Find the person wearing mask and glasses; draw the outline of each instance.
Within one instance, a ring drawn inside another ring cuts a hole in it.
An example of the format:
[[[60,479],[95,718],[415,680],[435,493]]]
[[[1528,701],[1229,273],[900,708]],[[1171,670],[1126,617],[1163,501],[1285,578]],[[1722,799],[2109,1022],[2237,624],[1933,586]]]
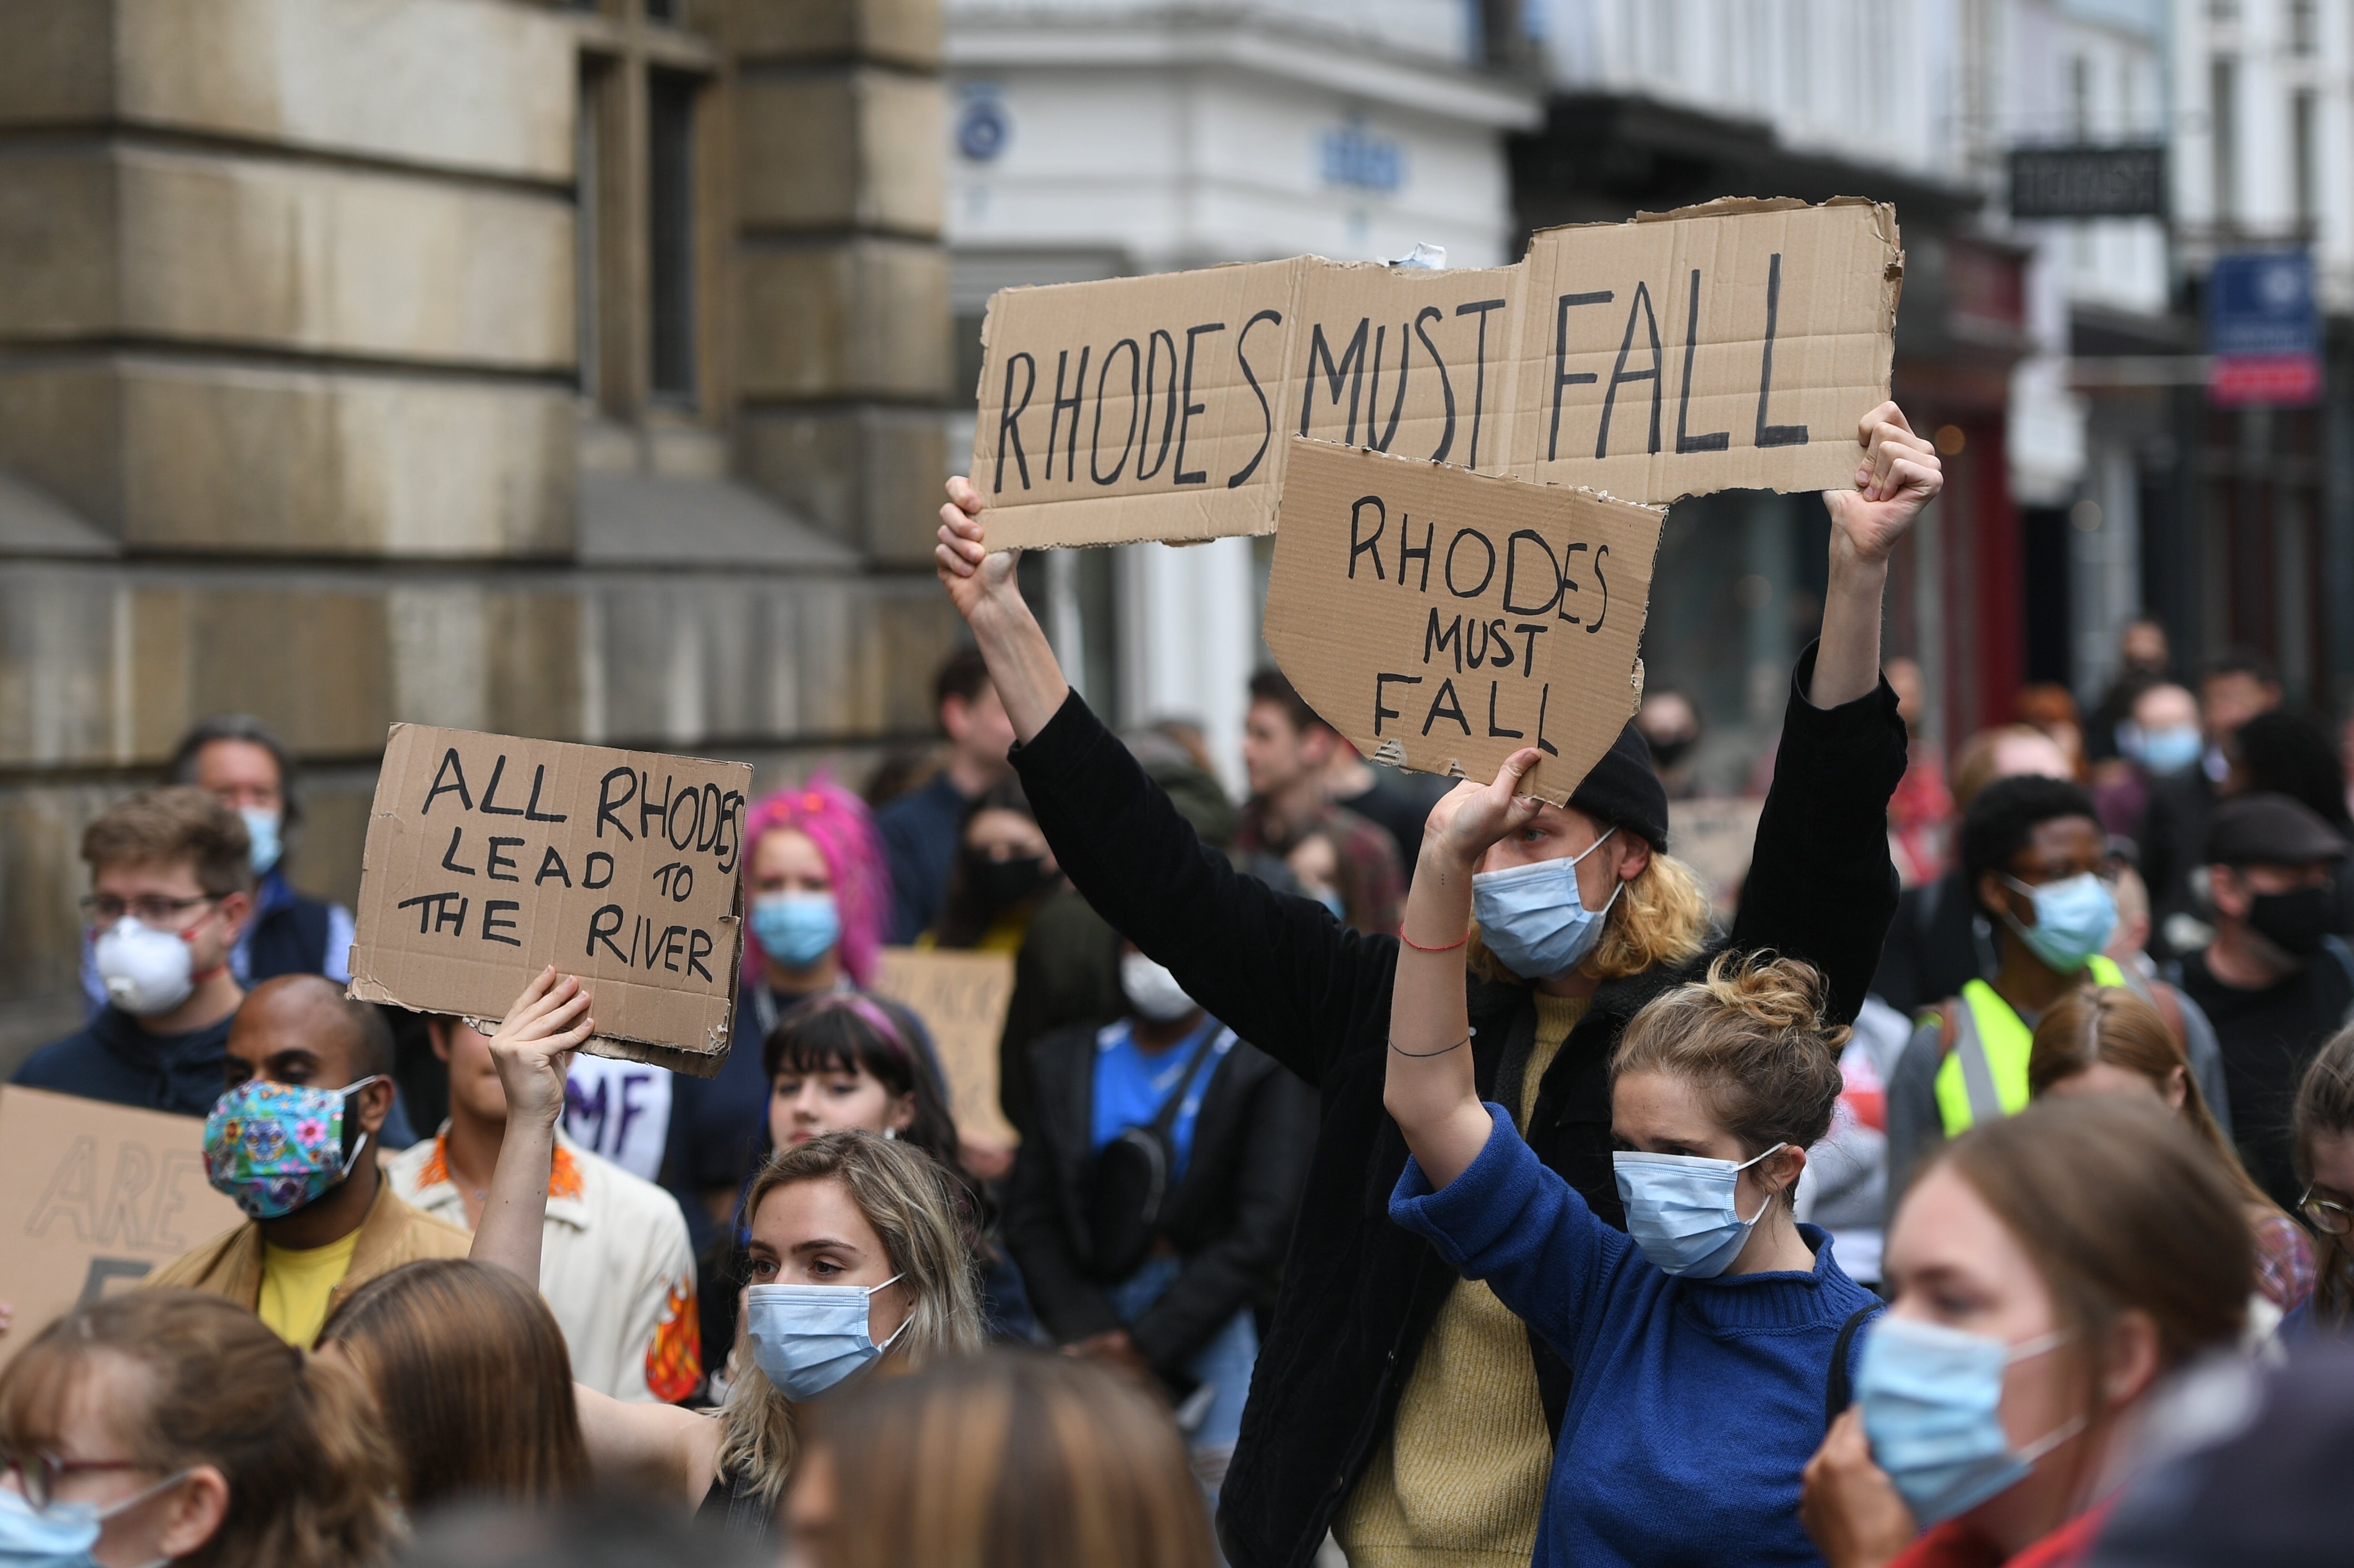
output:
[[[1967,980],[1957,995],[1923,1012],[1887,1086],[1890,1192],[1902,1192],[1912,1171],[1940,1142],[2024,1107],[2030,1098],[2029,1065],[2035,1024],[2055,1001],[2088,986],[2129,987],[2150,1000],[2179,1043],[2211,1106],[2228,1107],[2214,1036],[2202,1013],[2172,986],[2126,969],[2105,953],[2118,919],[2107,842],[2090,795],[2075,782],[2037,775],[1999,779],[1974,799],[1962,822],[1959,856],[1962,885],[1988,922],[1996,960],[1989,977]]]
[[[2317,1052],[2300,1085],[2293,1117],[2297,1171],[2303,1184],[2297,1209],[2317,1237],[2314,1286],[2310,1298],[2283,1323],[2282,1337],[2294,1342],[2306,1338],[2316,1330],[2341,1336],[2354,1321],[2354,1028],[2338,1032]]]

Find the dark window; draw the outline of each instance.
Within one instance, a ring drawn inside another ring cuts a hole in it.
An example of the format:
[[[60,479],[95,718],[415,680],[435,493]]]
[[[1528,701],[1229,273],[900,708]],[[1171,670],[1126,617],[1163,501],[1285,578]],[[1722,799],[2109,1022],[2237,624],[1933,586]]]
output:
[[[695,391],[694,143],[693,125],[697,79],[682,74],[656,70],[649,74],[649,187],[652,391],[658,397],[692,401]]]
[[[671,22],[676,19],[676,0],[644,0],[644,13],[650,20]]]
[[[603,166],[599,135],[601,91],[605,70],[599,63],[585,58],[580,63],[576,129],[576,307],[578,388],[584,396],[594,397],[599,387],[599,258],[604,207],[599,196]]]
[[[2210,61],[2210,106],[2214,219],[2218,225],[2228,226],[2237,217],[2237,91],[2236,63],[2232,58],[2218,56]]]

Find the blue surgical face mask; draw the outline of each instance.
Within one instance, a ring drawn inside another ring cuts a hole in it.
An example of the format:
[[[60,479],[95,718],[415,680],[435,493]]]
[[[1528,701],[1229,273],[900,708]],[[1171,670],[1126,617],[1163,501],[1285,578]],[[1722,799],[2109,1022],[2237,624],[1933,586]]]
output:
[[[2145,730],[2128,721],[2123,729],[2121,750],[2156,775],[2169,775],[2185,771],[2200,760],[2205,749],[2202,734],[2195,725],[2179,724]]]
[[[2103,951],[2115,930],[2118,915],[2113,895],[2099,878],[2089,873],[2033,887],[2006,874],[2002,881],[2032,900],[2037,921],[2033,927],[2021,925],[2006,908],[2000,917],[2041,961],[2058,973],[2070,976],[2084,969],[2091,959]]]
[[[1628,1230],[1647,1260],[1669,1275],[1697,1278],[1713,1278],[1730,1266],[1774,1197],[1769,1194],[1745,1220],[1737,1213],[1738,1173],[1787,1147],[1780,1143],[1743,1163],[1702,1157],[1619,1151],[1613,1154],[1615,1181],[1626,1211]]]
[[[836,946],[841,938],[841,924],[835,898],[831,893],[781,893],[759,895],[753,900],[750,912],[750,926],[765,954],[790,969],[805,969],[814,965]]]
[[[1473,908],[1482,943],[1509,969],[1524,980],[1540,980],[1566,972],[1582,961],[1599,941],[1606,916],[1626,885],[1622,879],[1601,911],[1584,907],[1575,868],[1617,832],[1615,826],[1577,856],[1546,860],[1500,871],[1478,873],[1473,876]]]
[[[747,1289],[747,1330],[756,1363],[774,1388],[797,1404],[821,1397],[875,1361],[905,1331],[914,1314],[879,1347],[871,1340],[869,1297],[903,1277],[896,1275],[876,1286],[754,1285]]]
[[[1926,1322],[1884,1315],[1867,1332],[1855,1390],[1874,1462],[1885,1472],[1923,1529],[1956,1517],[2026,1478],[2035,1461],[2084,1428],[2084,1419],[2077,1416],[2023,1449],[2012,1450],[1999,1414],[2006,1372],[2009,1364],[2045,1353],[2064,1341],[2066,1335],[2055,1332],[2019,1345]]]
[[[35,1510],[25,1496],[12,1488],[0,1487],[0,1568],[94,1568],[92,1551],[103,1531],[106,1521],[186,1478],[184,1470],[103,1509],[89,1503],[52,1500],[46,1509]],[[168,1559],[158,1557],[146,1567],[155,1568]]]
[[[250,864],[255,876],[264,874],[277,863],[282,853],[281,833],[281,819],[280,811],[249,807],[239,809],[239,815],[248,832],[250,844]]]

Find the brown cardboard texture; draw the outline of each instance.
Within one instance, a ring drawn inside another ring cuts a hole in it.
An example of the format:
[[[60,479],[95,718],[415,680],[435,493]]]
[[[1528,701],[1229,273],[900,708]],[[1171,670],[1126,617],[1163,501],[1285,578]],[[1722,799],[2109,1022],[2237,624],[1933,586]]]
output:
[[[999,1050],[1013,986],[1013,959],[1008,953],[883,948],[873,985],[875,993],[911,1010],[928,1031],[947,1080],[955,1121],[961,1136],[1011,1149],[1020,1138],[1002,1114],[1000,1103]]]
[[[1664,512],[1574,488],[1529,482],[1293,438],[1290,444],[1264,626],[1265,640],[1304,701],[1369,758],[1408,768],[1489,780],[1512,751],[1533,745],[1545,754],[1525,784],[1529,792],[1561,804],[1612,745],[1640,701],[1639,645]]]
[[[204,1241],[244,1222],[244,1215],[207,1181],[200,1119],[20,1087],[0,1088],[0,1298],[13,1305],[15,1327],[0,1339],[0,1364],[37,1336],[41,1328],[74,1304],[124,1289]]]
[[[1310,258],[999,292],[988,307],[971,477],[986,499],[992,549],[1270,533],[1292,434],[1495,473],[1590,488],[1651,504],[1731,487],[1808,491],[1851,484],[1860,418],[1888,397],[1902,258],[1893,207],[1845,197],[1825,205],[1732,199],[1627,223],[1545,229],[1512,268],[1430,271]]]
[[[357,999],[495,1022],[544,965],[579,977],[591,992],[597,1031],[586,1049],[711,1076],[729,1050],[742,945],[742,826],[752,778],[748,765],[399,724],[392,726],[366,842],[349,993]]]

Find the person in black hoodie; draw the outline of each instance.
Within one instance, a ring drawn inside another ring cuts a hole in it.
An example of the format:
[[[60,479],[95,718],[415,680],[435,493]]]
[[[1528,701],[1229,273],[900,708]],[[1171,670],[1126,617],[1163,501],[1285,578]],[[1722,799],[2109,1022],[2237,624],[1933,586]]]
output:
[[[1425,1242],[1388,1222],[1386,1205],[1408,1151],[1381,1102],[1397,938],[1348,931],[1314,900],[1278,895],[1206,849],[1067,684],[1016,587],[1011,553],[987,556],[980,490],[952,479],[935,558],[951,599],[974,631],[1018,736],[1013,760],[1060,864],[1087,900],[1205,1008],[1319,1091],[1320,1130],[1274,1315],[1220,1504],[1221,1540],[1241,1568],[1306,1565],[1332,1528],[1356,1566],[1434,1561],[1516,1568],[1529,1561],[1569,1381],[1567,1368],[1475,1282],[1465,1281]],[[1882,606],[1890,551],[1942,483],[1937,457],[1890,403],[1861,420],[1855,490],[1825,493],[1832,524],[1822,639],[1800,657],[1741,908],[1729,943],[1709,940],[1706,902],[1692,874],[1666,856],[1667,800],[1631,724],[1562,807],[1546,806],[1527,831],[1494,846],[1474,895],[1481,923],[1468,995],[1478,1092],[1511,1108],[1532,1150],[1611,1224],[1624,1225],[1612,1171],[1608,1060],[1626,1022],[1649,999],[1701,972],[1719,951],[1770,948],[1813,964],[1828,977],[1837,1022],[1861,1006],[1896,897],[1884,809],[1906,765],[1906,734],[1893,690],[1878,677]]]
[[[1052,1031],[1030,1045],[1033,1127],[1017,1154],[1002,1225],[1039,1320],[1066,1350],[1161,1385],[1177,1404],[1199,1478],[1214,1493],[1232,1457],[1258,1344],[1252,1302],[1277,1279],[1315,1137],[1316,1101],[1304,1084],[1204,1011],[1162,967],[1129,947],[1119,963],[1127,1014],[1103,1028],[1079,1024]],[[1108,1145],[1156,1134],[1168,1159],[1165,1191],[1148,1219],[1106,1175]]]

